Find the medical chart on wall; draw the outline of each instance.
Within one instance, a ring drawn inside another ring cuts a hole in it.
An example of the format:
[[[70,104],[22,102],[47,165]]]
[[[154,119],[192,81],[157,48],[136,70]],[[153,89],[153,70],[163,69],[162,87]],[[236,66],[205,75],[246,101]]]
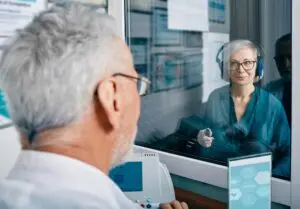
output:
[[[96,11],[99,13],[104,14],[108,11],[106,10],[107,4],[107,0],[65,0],[63,1],[70,2],[75,2],[85,4],[83,5],[87,6]],[[48,9],[49,9],[56,4],[62,2],[62,0],[48,0],[47,10]]]
[[[213,23],[221,24],[225,24],[226,22],[226,0],[209,0],[209,21]]]
[[[10,115],[8,110],[7,103],[3,92],[0,88],[0,129],[3,128],[5,128],[11,125],[12,125],[12,120],[11,122]],[[2,51],[0,47],[0,60],[2,56]]]
[[[173,89],[180,88],[182,84],[182,67],[183,61],[180,59],[178,54],[159,54],[153,56],[153,62],[154,72],[152,82],[153,91],[157,92],[160,91]]]
[[[208,1],[206,0],[168,0],[168,25],[169,29],[179,30],[200,31],[208,31],[209,27]]]
[[[74,1],[87,4],[94,4],[101,5],[99,4],[103,5],[106,5],[106,2],[108,1],[104,0],[72,0],[72,1],[76,2]]]
[[[12,124],[12,121],[11,121],[7,106],[3,92],[3,91],[0,90],[0,128],[6,127]]]
[[[156,45],[162,45],[166,46],[171,45],[180,45],[182,41],[182,31],[170,30],[168,27],[168,23],[169,19],[168,12],[162,9],[154,9],[153,12],[153,25],[152,23],[153,31],[152,29],[153,35],[153,43]]]
[[[18,29],[20,29],[26,26],[33,18],[33,17],[46,8],[46,0],[0,0],[0,36],[3,37],[9,37],[13,35],[16,31]]]
[[[184,86],[185,88],[189,88],[201,85],[203,81],[203,74],[202,76],[203,70],[203,65],[202,60],[203,62],[203,58],[202,54],[190,54],[192,55],[185,56],[184,59]]]
[[[88,4],[101,5],[106,6],[107,2],[107,0],[63,0],[65,1],[74,2],[78,2],[84,4]],[[57,3],[59,3],[63,1],[61,0],[50,0],[50,2]]]

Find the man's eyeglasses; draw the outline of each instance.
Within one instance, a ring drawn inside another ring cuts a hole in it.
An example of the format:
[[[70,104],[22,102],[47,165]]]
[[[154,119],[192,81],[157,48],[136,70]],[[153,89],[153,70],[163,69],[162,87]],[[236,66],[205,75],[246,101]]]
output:
[[[137,88],[140,96],[143,96],[147,94],[148,93],[148,89],[151,83],[148,79],[142,76],[138,75],[137,77],[121,73],[116,73],[112,75],[115,76],[121,76],[127,78],[133,79],[137,81]]]
[[[245,71],[249,71],[253,69],[255,65],[256,61],[246,61],[239,63],[241,62],[235,61],[230,61],[230,69],[234,71],[238,70],[240,67],[241,65]]]

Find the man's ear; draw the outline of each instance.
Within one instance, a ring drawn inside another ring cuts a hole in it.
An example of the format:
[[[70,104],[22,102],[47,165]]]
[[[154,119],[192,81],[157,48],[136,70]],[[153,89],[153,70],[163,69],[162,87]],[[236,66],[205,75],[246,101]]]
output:
[[[96,98],[100,105],[101,105],[103,112],[103,116],[106,117],[101,119],[106,119],[107,123],[111,126],[112,129],[116,129],[119,128],[120,122],[120,101],[121,103],[120,97],[119,86],[114,77],[113,77],[106,79],[102,80],[99,84],[97,88]]]

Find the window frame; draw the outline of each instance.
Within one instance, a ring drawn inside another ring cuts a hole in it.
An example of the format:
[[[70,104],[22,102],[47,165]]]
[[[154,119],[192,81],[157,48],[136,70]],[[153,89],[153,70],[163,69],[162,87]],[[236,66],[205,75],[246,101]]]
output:
[[[291,168],[292,169],[291,174],[291,209],[300,208],[300,200],[299,196],[300,192],[300,153],[297,148],[299,148],[300,146],[299,135],[300,137],[300,129],[295,127],[300,127],[300,111],[297,110],[300,104],[300,97],[298,91],[296,90],[300,88],[300,83],[297,79],[300,75],[299,71],[294,70],[292,80],[292,100],[293,98],[292,107],[292,123],[294,128],[292,128],[292,152],[291,157],[292,161]],[[300,26],[297,22],[297,20],[300,16],[299,12],[300,6],[300,1],[296,0],[292,0],[292,44],[293,42],[292,49],[292,57],[294,57],[300,53],[300,38],[297,39],[296,37],[300,37]],[[292,61],[292,67],[295,69],[300,68],[300,63],[296,61],[295,57]]]
[[[134,145],[135,152],[140,152],[159,153],[160,161],[166,165],[171,173],[183,177],[226,189],[228,188],[227,181],[227,167],[203,161],[193,159],[156,150]],[[272,200],[273,202],[289,206],[293,209],[300,208],[300,200],[298,196],[300,192],[300,181],[300,152],[297,152],[297,147],[300,147],[300,141],[296,139],[300,134],[300,129],[292,128],[292,162],[291,181],[288,181],[276,178],[272,178]],[[125,0],[108,0],[108,13],[116,19],[119,34],[125,41],[125,20],[129,18],[125,16]],[[297,106],[300,106],[300,95],[297,99],[297,94],[296,89],[300,89],[300,82],[297,82],[296,78],[300,76],[300,71],[293,71],[293,80],[292,88],[293,92],[292,96],[293,100],[292,107],[293,116],[292,121],[294,127],[300,126],[300,111],[297,111]],[[293,4],[292,31],[293,37],[300,37],[300,26],[296,24],[296,18],[300,16],[297,12],[300,8],[300,1],[296,0],[292,0],[292,6]],[[292,56],[300,54],[300,47],[294,47],[296,46],[300,46],[300,40],[293,38]],[[294,58],[292,62],[294,69],[300,68],[300,64],[296,63]],[[181,169],[178,165],[179,160],[183,164],[187,166],[187,169]]]

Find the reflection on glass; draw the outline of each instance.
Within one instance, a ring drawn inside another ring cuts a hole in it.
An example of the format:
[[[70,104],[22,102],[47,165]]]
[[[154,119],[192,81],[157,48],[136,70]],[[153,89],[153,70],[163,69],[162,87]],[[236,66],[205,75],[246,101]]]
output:
[[[168,29],[168,18],[167,11],[164,9],[158,8],[154,8],[153,11],[153,25],[152,23],[153,31],[153,44],[158,45],[162,45],[166,46],[173,45],[180,45],[182,40],[182,35],[179,31],[171,30]]]
[[[182,84],[182,62],[180,58],[175,54],[159,54],[154,56],[153,62],[155,69],[153,69],[153,80],[152,84],[154,89],[152,90],[155,91],[159,91],[177,88],[180,88]]]
[[[209,158],[226,161],[226,157],[234,157],[265,152],[273,152],[273,174],[288,177],[290,174],[290,131],[287,118],[284,109],[279,101],[274,96],[255,85],[262,77],[263,73],[263,66],[259,51],[253,43],[247,40],[232,41],[224,47],[223,75],[227,74],[231,84],[215,90],[211,95],[206,105],[206,110],[203,119],[203,125],[212,130],[212,136],[205,134],[198,135],[197,140],[202,145],[201,154]]]
[[[225,17],[226,7],[225,0],[209,0],[209,7],[211,11],[209,16],[209,20],[212,22],[225,24]]]
[[[65,0],[65,2],[75,2],[85,4],[87,6],[88,6],[94,10],[95,10],[100,13],[106,13],[107,11],[107,0]],[[51,8],[53,4],[61,3],[64,1],[58,0],[49,0],[48,3],[48,8]]]
[[[89,5],[93,4],[94,5],[108,6],[107,5],[107,0],[67,0],[65,1],[73,2],[77,2]],[[59,3],[62,1],[56,0],[50,0],[50,2]]]
[[[168,29],[167,1],[153,0],[147,2],[147,7],[136,6],[136,1],[128,1],[126,30],[128,43],[134,55],[136,70],[152,81],[151,90],[148,95],[142,98],[142,108],[138,134],[136,144],[196,159],[227,165],[228,158],[258,153],[273,152],[273,173],[276,177],[285,178],[290,178],[290,114],[288,108],[291,100],[288,96],[284,96],[287,89],[292,90],[284,84],[285,90],[281,90],[281,97],[277,97],[276,91],[280,89],[269,87],[270,86],[280,87],[277,83],[268,85],[268,92],[261,87],[264,70],[263,52],[258,47],[248,40],[233,41],[223,46],[219,51],[211,46],[204,48],[205,43],[209,42],[209,36],[203,32]],[[291,59],[291,49],[287,48],[288,53],[283,53],[282,45],[280,39],[276,45],[276,52],[274,58],[281,76],[280,82],[284,83],[287,76],[286,71],[291,72],[288,63]],[[226,7],[218,5],[218,10],[223,13]],[[210,94],[208,101],[204,99],[206,94]],[[210,1],[210,6],[217,6]],[[224,35],[220,33],[220,41]],[[219,33],[213,33],[215,38]],[[290,102],[285,105],[284,100]],[[211,76],[212,72],[216,76]]]
[[[291,90],[292,68],[292,58],[291,54],[292,46],[292,39],[291,34],[286,34],[278,39],[276,42],[275,47],[275,54],[274,59],[276,63],[277,68],[280,75],[280,79],[271,82],[267,85],[266,89],[277,97],[282,103],[287,115],[290,127],[291,127]]]

